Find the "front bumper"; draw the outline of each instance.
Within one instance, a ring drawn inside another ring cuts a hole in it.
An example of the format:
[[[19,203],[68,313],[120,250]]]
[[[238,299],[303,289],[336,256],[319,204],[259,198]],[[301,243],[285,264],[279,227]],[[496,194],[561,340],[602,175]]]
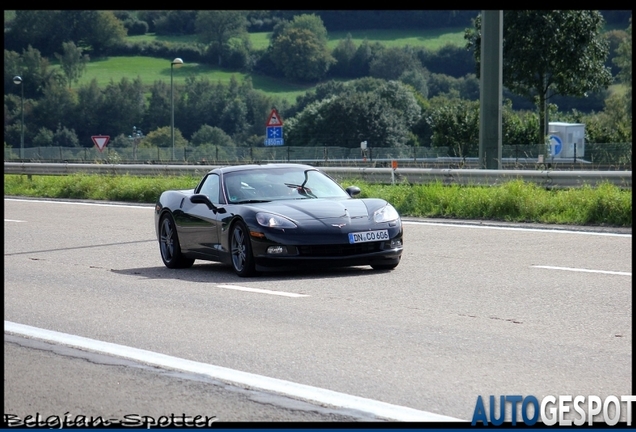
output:
[[[403,240],[402,231],[396,232],[390,240],[355,244],[344,243],[298,244],[291,245],[280,242],[273,242],[269,239],[264,240],[252,239],[252,248],[257,267],[267,268],[276,267],[309,266],[336,267],[370,265],[386,265],[395,264],[400,261],[403,250]]]

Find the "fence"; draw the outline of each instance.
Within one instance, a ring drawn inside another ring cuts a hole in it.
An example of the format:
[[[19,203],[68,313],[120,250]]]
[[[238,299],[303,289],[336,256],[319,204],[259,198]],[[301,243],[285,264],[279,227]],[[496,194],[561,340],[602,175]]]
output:
[[[121,163],[232,164],[252,162],[301,162],[325,165],[381,166],[393,160],[397,160],[401,166],[451,168],[479,168],[477,154],[459,156],[448,147],[440,147],[368,148],[365,153],[359,148],[349,148],[332,146],[318,147],[295,147],[285,146],[263,147],[223,147],[210,145],[199,147],[176,147],[173,160],[173,148],[159,147],[150,148],[146,147],[107,147],[100,153],[96,147],[27,147],[23,149],[24,158],[20,158],[20,148],[5,147],[4,160],[18,162]],[[543,145],[503,145],[502,150],[502,168],[515,169],[535,169],[539,168],[562,169],[605,170],[631,170],[632,146],[630,142],[622,144],[586,144],[584,156],[570,159],[545,157],[542,164],[539,155],[545,155],[547,148]]]
[[[604,183],[610,183],[619,187],[632,189],[632,171],[589,171],[511,170],[461,169],[415,168],[331,167],[321,168],[337,180],[359,179],[373,183],[398,183],[423,184],[437,182],[447,185],[455,184],[462,185],[495,185],[514,180],[521,180],[534,183],[547,188],[572,188],[587,185],[594,186]],[[215,166],[213,165],[116,164],[52,163],[41,162],[37,163],[5,162],[4,167],[5,174],[39,175],[65,175],[78,173],[108,175],[165,176],[188,174],[199,178]]]

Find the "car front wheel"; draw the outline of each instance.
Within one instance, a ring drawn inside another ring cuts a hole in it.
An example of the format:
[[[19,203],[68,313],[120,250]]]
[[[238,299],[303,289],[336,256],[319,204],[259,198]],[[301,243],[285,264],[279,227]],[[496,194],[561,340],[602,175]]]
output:
[[[251,243],[249,237],[249,231],[246,225],[242,222],[238,220],[233,227],[230,237],[230,243],[232,259],[232,265],[237,275],[241,277],[248,277],[256,274],[255,267],[255,262],[252,251]]]
[[[160,220],[160,238],[159,242],[161,255],[163,261],[166,267],[173,269],[178,268],[187,268],[192,266],[195,260],[184,257],[181,252],[177,230],[174,220],[171,215],[167,214]]]

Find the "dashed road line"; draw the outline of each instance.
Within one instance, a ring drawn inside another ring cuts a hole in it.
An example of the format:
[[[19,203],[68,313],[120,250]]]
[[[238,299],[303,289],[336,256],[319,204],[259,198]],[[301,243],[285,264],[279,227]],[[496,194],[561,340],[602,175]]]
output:
[[[242,291],[258,293],[263,294],[274,295],[290,297],[309,297],[309,295],[288,292],[268,290],[266,289],[260,289],[245,287],[234,285],[217,285],[217,287],[227,289]]]
[[[578,268],[559,267],[555,266],[545,266],[535,265],[534,268],[539,268],[555,270],[561,270],[579,272],[597,273],[604,274],[618,275],[627,276],[632,276],[632,272],[609,271]]]

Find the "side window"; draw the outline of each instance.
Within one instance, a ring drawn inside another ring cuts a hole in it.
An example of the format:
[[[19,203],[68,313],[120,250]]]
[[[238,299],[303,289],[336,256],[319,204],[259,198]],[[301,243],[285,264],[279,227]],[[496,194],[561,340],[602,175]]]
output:
[[[207,195],[212,203],[219,203],[219,179],[218,175],[214,174],[207,175],[207,177],[201,188],[200,193]]]

